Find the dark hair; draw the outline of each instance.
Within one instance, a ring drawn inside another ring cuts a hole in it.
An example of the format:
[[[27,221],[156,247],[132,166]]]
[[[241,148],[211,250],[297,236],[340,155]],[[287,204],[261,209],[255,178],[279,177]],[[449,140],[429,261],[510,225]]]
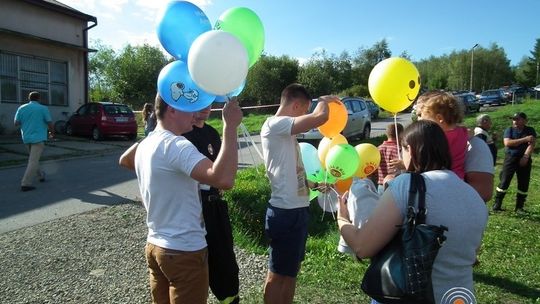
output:
[[[416,104],[422,104],[422,109],[426,108],[428,112],[430,112],[433,114],[440,114],[443,118],[445,123],[449,124],[453,124],[462,122],[463,118],[464,109],[464,105],[459,102],[458,101],[455,96],[449,93],[440,91],[429,91],[419,96]]]
[[[393,124],[388,124],[386,128],[386,134],[388,139],[395,139],[397,138],[396,133],[396,125],[397,127],[398,136],[402,134],[404,129],[402,124],[398,123],[391,123]]]
[[[152,114],[153,110],[153,104],[149,103],[145,103],[143,107],[142,114],[143,121],[146,122],[151,114]]]
[[[40,99],[40,93],[36,91],[33,91],[29,93],[28,98],[31,101],[39,101]]]
[[[280,104],[282,105],[286,105],[290,103],[295,100],[301,99],[306,101],[310,103],[311,99],[310,95],[307,90],[303,85],[296,83],[294,83],[289,85],[282,91],[281,96]]]
[[[159,120],[163,120],[165,116],[165,113],[169,107],[169,106],[162,98],[158,93],[155,98],[155,103],[154,107],[156,116]]]
[[[404,149],[410,146],[411,161],[408,170],[419,173],[433,170],[450,169],[452,161],[446,136],[441,127],[435,122],[427,120],[420,120],[409,125],[404,131],[403,138],[401,144]]]

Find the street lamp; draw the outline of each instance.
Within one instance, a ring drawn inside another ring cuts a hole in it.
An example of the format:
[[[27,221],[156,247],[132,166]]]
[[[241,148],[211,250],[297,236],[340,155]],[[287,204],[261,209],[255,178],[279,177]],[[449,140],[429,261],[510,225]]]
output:
[[[478,45],[478,43],[471,48],[471,60],[470,77],[470,92],[474,91],[473,90],[473,70],[474,54],[474,50]]]

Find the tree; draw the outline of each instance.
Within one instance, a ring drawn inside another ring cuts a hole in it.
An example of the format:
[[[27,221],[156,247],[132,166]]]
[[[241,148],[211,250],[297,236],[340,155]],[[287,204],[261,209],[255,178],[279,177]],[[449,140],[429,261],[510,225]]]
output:
[[[369,77],[369,75],[376,64],[385,59],[391,57],[391,52],[389,49],[386,39],[384,39],[374,44],[370,49],[359,48],[352,60],[352,76],[353,84],[359,86],[361,96],[369,96],[367,85]]]
[[[516,79],[522,84],[530,87],[538,85],[540,81],[539,69],[540,67],[540,38],[536,40],[534,48],[530,51],[531,57],[525,57],[520,63],[516,69]]]
[[[118,54],[109,47],[102,45],[99,40],[95,48],[99,51],[91,56],[89,61],[90,83],[90,92],[92,100],[96,101],[107,100],[116,101],[126,103],[135,108],[141,108],[145,102],[153,102],[157,90],[157,78],[161,69],[167,64],[168,60],[159,48],[147,45],[139,46],[126,45]]]
[[[297,81],[299,65],[297,60],[287,56],[282,56],[278,57],[269,55],[262,55],[258,61],[250,68],[246,80],[246,85],[242,93],[239,98],[243,105],[250,104],[259,105],[274,104],[279,102],[281,91],[288,85]]]

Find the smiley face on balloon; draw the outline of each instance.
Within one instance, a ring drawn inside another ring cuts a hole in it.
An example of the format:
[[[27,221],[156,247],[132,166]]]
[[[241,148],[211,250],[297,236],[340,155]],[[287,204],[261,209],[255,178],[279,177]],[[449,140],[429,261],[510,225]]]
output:
[[[373,69],[370,74],[368,84],[369,91],[374,101],[381,107],[387,111],[393,113],[397,113],[404,110],[414,101],[418,94],[421,84],[419,72],[411,62],[405,59],[397,57],[393,57],[384,60],[378,63]]]

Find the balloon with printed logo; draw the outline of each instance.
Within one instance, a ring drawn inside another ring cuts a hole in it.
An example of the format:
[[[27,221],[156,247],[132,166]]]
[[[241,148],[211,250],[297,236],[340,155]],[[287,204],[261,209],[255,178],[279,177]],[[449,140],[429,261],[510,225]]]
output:
[[[361,178],[365,178],[375,172],[379,166],[381,158],[380,153],[376,146],[366,143],[355,146],[355,149],[358,154],[359,160],[359,165],[356,171],[355,175]]]
[[[402,111],[409,107],[418,94],[421,85],[419,72],[411,62],[403,58],[393,57],[384,60],[380,62],[374,67],[369,76],[368,87],[370,94],[374,101],[382,108],[391,113],[397,113]]]
[[[161,44],[167,52],[175,58],[186,61],[190,47],[197,37],[203,33],[212,29],[209,19],[201,9],[192,3],[187,1],[170,1],[157,19],[157,35]]]
[[[349,142],[347,140],[343,135],[339,134],[333,137],[334,138],[323,137],[319,143],[318,148],[318,153],[319,159],[323,168],[326,168],[325,162],[326,160],[326,156],[329,150],[334,146],[340,144],[345,144]]]
[[[190,75],[196,84],[208,92],[217,95],[225,95],[240,87],[246,78],[248,70],[248,59],[246,49],[234,35],[220,30],[213,30],[202,34],[194,41],[190,49],[188,59],[188,68]]]
[[[353,146],[346,144],[339,144],[332,147],[329,151],[325,159],[326,169],[330,174],[339,180],[347,179],[355,174],[358,168],[359,164],[359,159],[358,154]]]
[[[185,112],[197,112],[211,105],[215,98],[215,96],[206,92],[196,85],[190,77],[187,66],[183,61],[177,60],[165,66],[160,72],[157,83],[158,91],[159,94],[168,105],[178,110]]]
[[[302,142],[300,144],[299,142],[301,156],[304,166],[305,171],[308,176],[319,171],[322,167],[320,161],[318,157],[318,152],[316,148],[312,145],[308,143]]]
[[[237,96],[239,96],[245,87],[246,81],[244,81],[238,88],[229,93],[228,93],[225,95],[216,96],[216,98],[214,102],[218,102],[223,103],[229,101],[230,98]]]
[[[329,102],[328,103],[329,111],[328,116],[328,120],[322,125],[318,127],[319,132],[324,136],[331,138],[339,134],[345,127],[347,123],[348,118],[348,114],[347,110],[345,106],[338,98]]]
[[[255,12],[248,8],[244,7],[235,7],[227,10],[221,14],[216,23],[214,28],[218,30],[222,30],[230,33],[236,36],[241,42],[247,50],[249,61],[249,67],[251,67],[260,57],[264,48],[265,36],[262,22]]]

